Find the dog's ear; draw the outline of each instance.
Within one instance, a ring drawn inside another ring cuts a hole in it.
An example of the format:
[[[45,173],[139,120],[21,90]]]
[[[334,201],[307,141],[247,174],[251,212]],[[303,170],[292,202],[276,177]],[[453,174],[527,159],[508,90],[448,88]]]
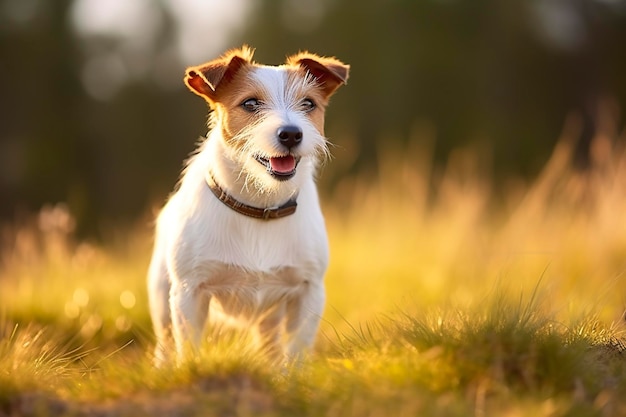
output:
[[[217,99],[217,91],[219,87],[227,84],[243,66],[252,63],[252,59],[254,50],[245,45],[242,48],[230,50],[219,58],[201,65],[187,68],[184,81],[188,88],[194,93],[204,98],[211,104]]]
[[[341,62],[335,58],[329,57],[322,57],[306,52],[302,52],[287,58],[287,64],[292,65],[298,65],[310,73],[319,83],[327,98],[331,96],[339,87],[347,82],[349,75],[350,66]]]

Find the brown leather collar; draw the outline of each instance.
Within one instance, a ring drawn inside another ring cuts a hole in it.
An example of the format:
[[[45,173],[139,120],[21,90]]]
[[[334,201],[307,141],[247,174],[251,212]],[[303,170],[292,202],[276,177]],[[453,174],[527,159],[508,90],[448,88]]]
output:
[[[224,191],[215,181],[212,175],[209,172],[206,177],[206,181],[208,186],[213,193],[220,201],[233,210],[241,214],[251,217],[264,220],[277,219],[285,217],[295,213],[297,206],[295,198],[290,200],[281,206],[269,208],[259,208],[247,205],[238,201]]]

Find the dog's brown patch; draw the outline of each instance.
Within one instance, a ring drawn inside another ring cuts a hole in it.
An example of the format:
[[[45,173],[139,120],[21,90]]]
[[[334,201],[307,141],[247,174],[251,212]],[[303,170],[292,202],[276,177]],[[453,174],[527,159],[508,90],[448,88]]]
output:
[[[220,89],[227,85],[230,81],[239,71],[243,67],[252,64],[253,50],[245,45],[242,48],[230,50],[219,58],[200,65],[187,68],[184,81],[190,90],[204,98],[211,104]]]
[[[300,52],[299,54],[293,55],[287,58],[287,64],[289,65],[302,67],[314,77],[315,77],[327,100],[341,85],[346,84],[348,79],[350,66],[345,64],[333,57],[323,57],[307,52]]]

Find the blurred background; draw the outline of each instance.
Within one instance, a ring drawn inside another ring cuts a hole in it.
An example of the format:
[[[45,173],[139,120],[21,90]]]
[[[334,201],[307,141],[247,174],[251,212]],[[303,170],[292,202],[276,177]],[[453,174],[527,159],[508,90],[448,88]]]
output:
[[[187,92],[181,80],[185,68],[214,58],[226,49],[247,43],[258,49],[254,58],[265,64],[281,64],[285,56],[304,49],[324,55],[336,56],[353,67],[349,84],[335,95],[326,121],[335,159],[322,171],[321,192],[330,198],[337,193],[344,178],[380,176],[380,150],[416,147],[425,151],[432,171],[443,169],[457,149],[470,149],[480,156],[475,163],[493,178],[494,189],[506,187],[510,178],[531,180],[545,164],[568,119],[577,121],[576,165],[584,171],[589,161],[589,145],[600,126],[623,132],[623,110],[626,103],[626,0],[611,0],[228,0],[0,0],[0,222],[10,222],[47,204],[66,203],[82,236],[99,237],[109,225],[135,222],[161,205],[175,184],[183,161],[206,132],[206,106],[199,98]]]

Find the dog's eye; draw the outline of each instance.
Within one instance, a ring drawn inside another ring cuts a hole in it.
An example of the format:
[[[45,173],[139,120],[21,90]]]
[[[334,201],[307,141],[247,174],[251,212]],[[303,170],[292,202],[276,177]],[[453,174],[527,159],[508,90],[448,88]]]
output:
[[[315,109],[316,105],[313,100],[307,98],[303,100],[302,101],[300,105],[301,109],[301,110],[305,112],[309,112]]]
[[[244,101],[241,105],[246,111],[250,112],[254,112],[258,111],[261,105],[261,103],[258,99],[254,98],[249,98]]]

